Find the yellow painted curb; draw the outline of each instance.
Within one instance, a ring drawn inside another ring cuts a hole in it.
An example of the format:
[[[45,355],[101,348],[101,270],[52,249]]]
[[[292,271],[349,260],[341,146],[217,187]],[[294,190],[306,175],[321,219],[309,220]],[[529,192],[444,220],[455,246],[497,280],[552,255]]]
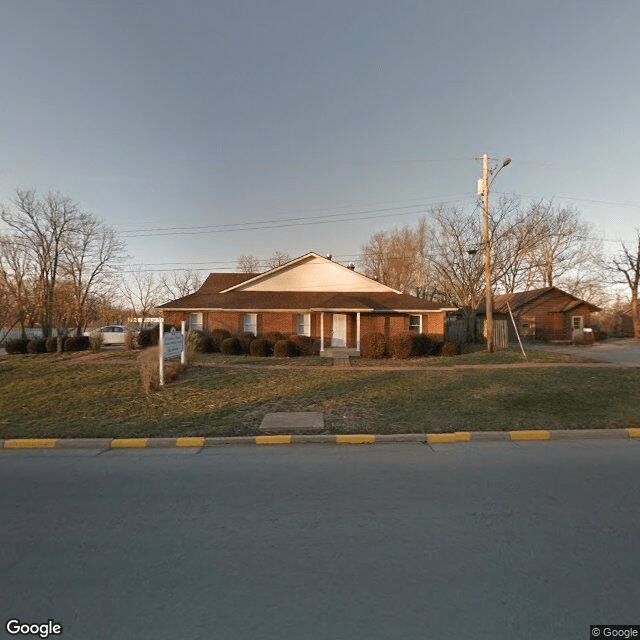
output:
[[[113,439],[111,442],[111,448],[143,448],[147,447],[148,442],[148,438],[123,438],[119,439]]]
[[[549,440],[551,436],[549,431],[543,430],[525,430],[521,431],[513,431],[509,432],[511,440]]]
[[[442,443],[465,442],[471,440],[471,432],[455,432],[453,433],[431,434],[427,434],[426,439],[429,444],[436,443]]]
[[[627,429],[629,437],[630,438],[640,438],[640,428],[629,428]]]
[[[256,436],[256,444],[292,444],[292,435],[275,435],[273,436]]]
[[[376,436],[371,434],[351,434],[347,435],[336,435],[336,444],[374,444],[376,441]]]
[[[176,447],[203,447],[205,442],[204,437],[177,437],[176,440]]]
[[[54,448],[56,445],[57,439],[10,439],[4,441],[4,448],[11,448],[15,449],[28,448]]]

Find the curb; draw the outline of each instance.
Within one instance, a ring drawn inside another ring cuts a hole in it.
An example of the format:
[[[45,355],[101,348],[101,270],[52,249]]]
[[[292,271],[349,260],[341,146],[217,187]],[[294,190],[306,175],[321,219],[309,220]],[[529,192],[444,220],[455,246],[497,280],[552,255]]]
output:
[[[108,438],[12,439],[0,440],[0,449],[98,449],[103,451],[115,449],[166,448],[204,448],[227,445],[277,445],[300,444],[378,444],[401,443],[442,444],[468,442],[513,441],[511,442],[559,440],[563,441],[578,440],[640,439],[640,428],[623,428],[617,429],[563,430],[529,430],[490,432],[461,432],[430,434],[379,434],[309,435],[270,435],[231,437],[123,438]]]

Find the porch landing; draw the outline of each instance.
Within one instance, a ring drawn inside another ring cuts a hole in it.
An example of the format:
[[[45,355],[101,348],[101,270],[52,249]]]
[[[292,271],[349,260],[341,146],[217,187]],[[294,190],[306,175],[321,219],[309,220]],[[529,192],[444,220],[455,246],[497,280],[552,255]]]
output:
[[[330,347],[325,347],[325,349],[320,352],[320,356],[325,357],[342,358],[355,357],[360,356],[360,350],[352,348]]]

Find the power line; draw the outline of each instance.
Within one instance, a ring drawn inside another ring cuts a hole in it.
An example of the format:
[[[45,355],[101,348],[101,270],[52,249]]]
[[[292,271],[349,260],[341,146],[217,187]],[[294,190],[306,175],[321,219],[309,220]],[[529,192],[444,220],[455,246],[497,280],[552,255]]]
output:
[[[237,231],[245,231],[325,224],[332,222],[344,222],[346,217],[350,220],[359,220],[410,215],[420,213],[420,209],[433,204],[433,202],[423,202],[404,206],[376,209],[302,217],[284,218],[261,221],[251,221],[243,223],[171,227],[159,227],[120,232],[123,237],[141,237],[175,235],[188,235],[208,233],[225,233]],[[461,202],[471,200],[470,196],[456,195],[447,200],[437,199],[437,203]]]

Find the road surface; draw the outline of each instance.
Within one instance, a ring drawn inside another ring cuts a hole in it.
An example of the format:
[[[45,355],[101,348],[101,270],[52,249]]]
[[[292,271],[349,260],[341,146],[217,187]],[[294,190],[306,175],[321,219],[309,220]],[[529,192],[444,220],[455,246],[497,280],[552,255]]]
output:
[[[135,640],[440,639],[588,639],[590,624],[640,624],[640,441],[610,441],[377,445],[232,446],[196,450],[162,449],[118,451],[0,451],[0,615],[3,627],[8,619],[37,624],[51,620],[63,626],[63,640]]]

